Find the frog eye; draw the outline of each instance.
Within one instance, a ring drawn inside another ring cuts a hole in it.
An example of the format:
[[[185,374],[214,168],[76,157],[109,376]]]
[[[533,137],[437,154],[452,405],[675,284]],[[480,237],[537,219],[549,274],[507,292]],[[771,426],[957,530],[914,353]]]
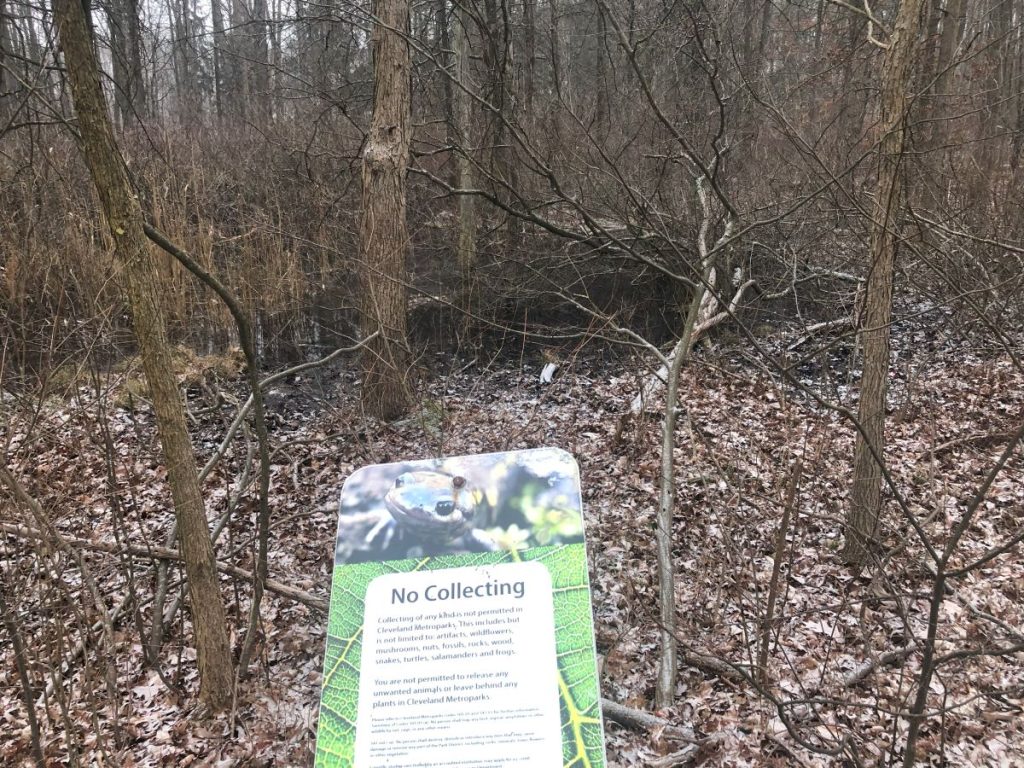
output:
[[[464,487],[467,483],[466,478],[460,476],[456,476],[452,478],[452,484],[455,489],[460,489]]]
[[[437,502],[434,510],[436,515],[443,517],[449,517],[455,510],[455,505],[453,501],[449,500]]]

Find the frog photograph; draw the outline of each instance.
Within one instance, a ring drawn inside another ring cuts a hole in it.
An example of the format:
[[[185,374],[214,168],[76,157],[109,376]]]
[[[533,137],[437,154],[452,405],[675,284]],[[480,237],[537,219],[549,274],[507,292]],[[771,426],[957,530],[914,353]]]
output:
[[[341,492],[315,760],[315,768],[380,768],[400,765],[494,767],[530,765],[546,768],[604,768],[605,756],[579,473],[574,457],[560,449],[540,448],[513,452],[401,462],[360,468],[347,478]],[[496,758],[487,745],[504,744],[502,758]],[[476,723],[471,733],[460,726],[467,720]]]
[[[570,456],[560,451],[543,449],[371,466],[357,471],[347,481],[341,498],[335,564],[404,559],[436,555],[521,550],[532,547],[575,543],[584,540],[575,465]]]

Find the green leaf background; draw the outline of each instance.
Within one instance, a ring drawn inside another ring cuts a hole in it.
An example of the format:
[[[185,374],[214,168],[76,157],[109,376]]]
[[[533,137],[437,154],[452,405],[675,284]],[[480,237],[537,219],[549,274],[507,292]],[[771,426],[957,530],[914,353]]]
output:
[[[524,551],[450,555],[422,559],[340,565],[334,571],[315,764],[316,768],[347,768],[353,765],[360,660],[361,656],[364,604],[367,587],[378,575],[515,562],[536,561],[546,565],[552,580],[564,765],[568,768],[603,768],[605,761],[588,579],[584,544],[580,544],[533,548]]]

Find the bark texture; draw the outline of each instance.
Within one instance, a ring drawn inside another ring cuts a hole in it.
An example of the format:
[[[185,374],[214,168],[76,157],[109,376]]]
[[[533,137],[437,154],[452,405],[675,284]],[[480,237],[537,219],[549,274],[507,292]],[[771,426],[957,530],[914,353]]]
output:
[[[101,86],[85,14],[79,0],[55,0],[54,12],[79,128],[82,152],[91,173],[111,233],[131,311],[146,378],[149,384],[178,524],[179,539],[188,579],[201,685],[200,697],[212,710],[227,707],[232,697],[233,675],[225,615],[210,536],[185,417],[173,369],[164,320],[159,307],[157,290],[158,279],[143,227],[142,212],[117,149]]]
[[[850,507],[847,514],[843,558],[852,565],[863,566],[869,558],[880,518],[882,469],[885,449],[885,415],[890,354],[890,330],[894,268],[898,239],[898,215],[901,197],[910,77],[924,0],[903,0],[897,15],[882,69],[877,175],[870,243],[871,265],[867,283],[865,311],[861,334],[864,362],[859,413],[862,430],[857,436]]]
[[[943,8],[936,64],[936,74],[933,98],[933,122],[929,128],[933,145],[945,139],[949,131],[943,119],[948,110],[954,88],[955,78],[957,67],[955,57],[964,20],[964,0],[947,0]]]
[[[377,0],[373,53],[375,84],[373,115],[363,155],[362,172],[362,212],[360,235],[363,276],[362,324],[365,337],[379,330],[380,335],[369,344],[363,356],[362,402],[369,413],[385,419],[395,418],[407,411],[410,403],[408,376],[410,358],[406,335],[406,257],[409,245],[406,221],[406,179],[411,133],[410,55],[406,35],[409,24],[409,0]]]
[[[0,127],[11,118],[15,108],[15,94],[17,87],[17,79],[14,74],[16,69],[13,22],[5,0],[0,0]]]
[[[474,182],[471,157],[472,113],[471,108],[470,53],[468,35],[470,16],[464,9],[458,9],[454,21],[455,57],[457,83],[454,88],[456,133],[460,149],[456,154],[457,188],[464,190],[473,188]],[[476,308],[476,268],[477,264],[476,249],[476,197],[464,194],[458,197],[458,229],[457,260],[460,277],[460,303],[467,316]]]
[[[211,0],[211,16],[213,32],[213,44],[212,53],[214,97],[216,113],[218,120],[223,119],[225,110],[225,97],[224,93],[226,86],[223,57],[225,53],[226,44],[224,14],[221,0]]]
[[[107,7],[114,88],[114,99],[121,126],[126,127],[138,118],[145,115],[145,98],[141,48],[142,36],[137,0],[112,0]]]

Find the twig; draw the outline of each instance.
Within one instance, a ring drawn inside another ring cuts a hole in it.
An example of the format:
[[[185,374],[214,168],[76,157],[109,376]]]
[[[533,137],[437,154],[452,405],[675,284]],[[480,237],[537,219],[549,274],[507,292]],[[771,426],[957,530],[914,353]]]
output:
[[[836,320],[820,322],[807,327],[805,334],[787,347],[785,351],[790,352],[794,351],[811,339],[817,334],[834,330],[840,328],[850,328],[853,324],[853,318],[842,318]]]
[[[20,631],[13,614],[9,609],[4,595],[6,587],[3,567],[0,563],[0,621],[6,629],[11,641],[16,669],[21,684],[22,694],[29,726],[33,759],[38,768],[45,768],[46,762],[42,747],[41,734],[35,706],[35,697],[27,663],[27,657]]]
[[[6,466],[0,465],[0,480],[23,507],[30,511],[39,527],[33,538],[64,551],[78,566],[82,581],[87,593],[92,596],[97,611],[100,616],[97,626],[104,631],[111,650],[114,646],[113,618],[107,608],[95,579],[78,551],[70,546],[67,539],[63,538],[51,522],[42,505],[22,484]],[[108,692],[113,700],[116,695],[116,685],[109,675],[115,668],[110,664],[107,678]],[[5,530],[10,526],[3,524]]]
[[[260,381],[260,387],[264,389],[285,378],[300,372],[327,364],[346,353],[357,351],[379,335],[380,331],[376,331],[354,345],[337,349],[324,357],[317,360],[297,365],[270,375]],[[217,449],[200,472],[201,483],[217,463],[223,456],[252,406],[253,402],[251,394],[236,414]]]
[[[935,458],[958,447],[965,445],[975,445],[985,447],[996,445],[1006,442],[1012,437],[1011,433],[1005,432],[997,433],[980,433],[949,440],[922,453],[920,458],[924,459],[930,457]]]
[[[252,597],[247,626],[239,658],[235,689],[240,678],[245,676],[255,641],[261,602],[267,576],[270,517],[268,497],[270,477],[269,441],[262,390],[259,375],[261,365],[249,319],[239,302],[221,281],[205,269],[186,252],[149,224],[144,223],[143,227],[147,236],[217,294],[228,309],[235,322],[241,347],[247,362],[247,377],[250,383],[254,427],[257,437],[260,462],[259,467],[257,502],[258,507],[257,524],[258,531]]]
[[[794,465],[786,493],[782,516],[777,533],[773,567],[764,618],[761,629],[760,646],[756,673],[762,685],[766,685],[768,681],[768,673],[767,666],[772,626],[774,622],[776,605],[781,575],[782,562],[796,496],[803,470],[802,458],[798,457]]]
[[[953,597],[973,615],[978,618],[994,624],[1007,634],[1007,636],[1018,642],[1024,642],[1024,634],[1007,623],[990,614],[983,611],[975,607],[967,599],[955,593]]]
[[[62,684],[64,674],[70,670],[71,663],[79,656],[84,655],[87,645],[86,637],[81,637],[62,662],[60,668],[52,670],[51,677],[42,696],[43,702],[51,696],[57,686]],[[122,612],[128,604],[131,598],[130,594],[124,596],[120,603],[108,614],[111,625],[118,620]],[[104,619],[99,619],[90,627],[90,631],[94,633],[104,630],[105,626]]]
[[[107,542],[94,542],[77,538],[59,537],[62,545],[111,554],[124,554],[136,557],[154,558],[164,560],[180,561],[182,557],[178,551],[170,548],[155,546],[118,545]],[[268,578],[266,582],[267,590],[286,598],[326,613],[329,605],[328,600],[292,586]],[[0,531],[24,538],[47,541],[47,535],[32,528],[6,523],[0,523]],[[253,572],[231,564],[217,561],[216,566],[219,572],[239,578],[252,580]]]
[[[297,365],[270,375],[259,382],[259,388],[264,389],[291,375],[327,364],[346,353],[359,350],[378,335],[380,331],[376,331],[354,345],[338,349],[317,360]],[[199,473],[199,482],[202,483],[225,454],[253,404],[253,398],[251,394],[244,404],[240,407],[217,448]],[[164,616],[163,604],[166,598],[166,560],[158,570],[157,585],[157,598],[154,602],[154,616]],[[158,630],[155,623],[149,644],[158,648],[162,641],[163,619]],[[176,536],[176,526],[173,521],[169,526],[166,547],[173,546]]]

